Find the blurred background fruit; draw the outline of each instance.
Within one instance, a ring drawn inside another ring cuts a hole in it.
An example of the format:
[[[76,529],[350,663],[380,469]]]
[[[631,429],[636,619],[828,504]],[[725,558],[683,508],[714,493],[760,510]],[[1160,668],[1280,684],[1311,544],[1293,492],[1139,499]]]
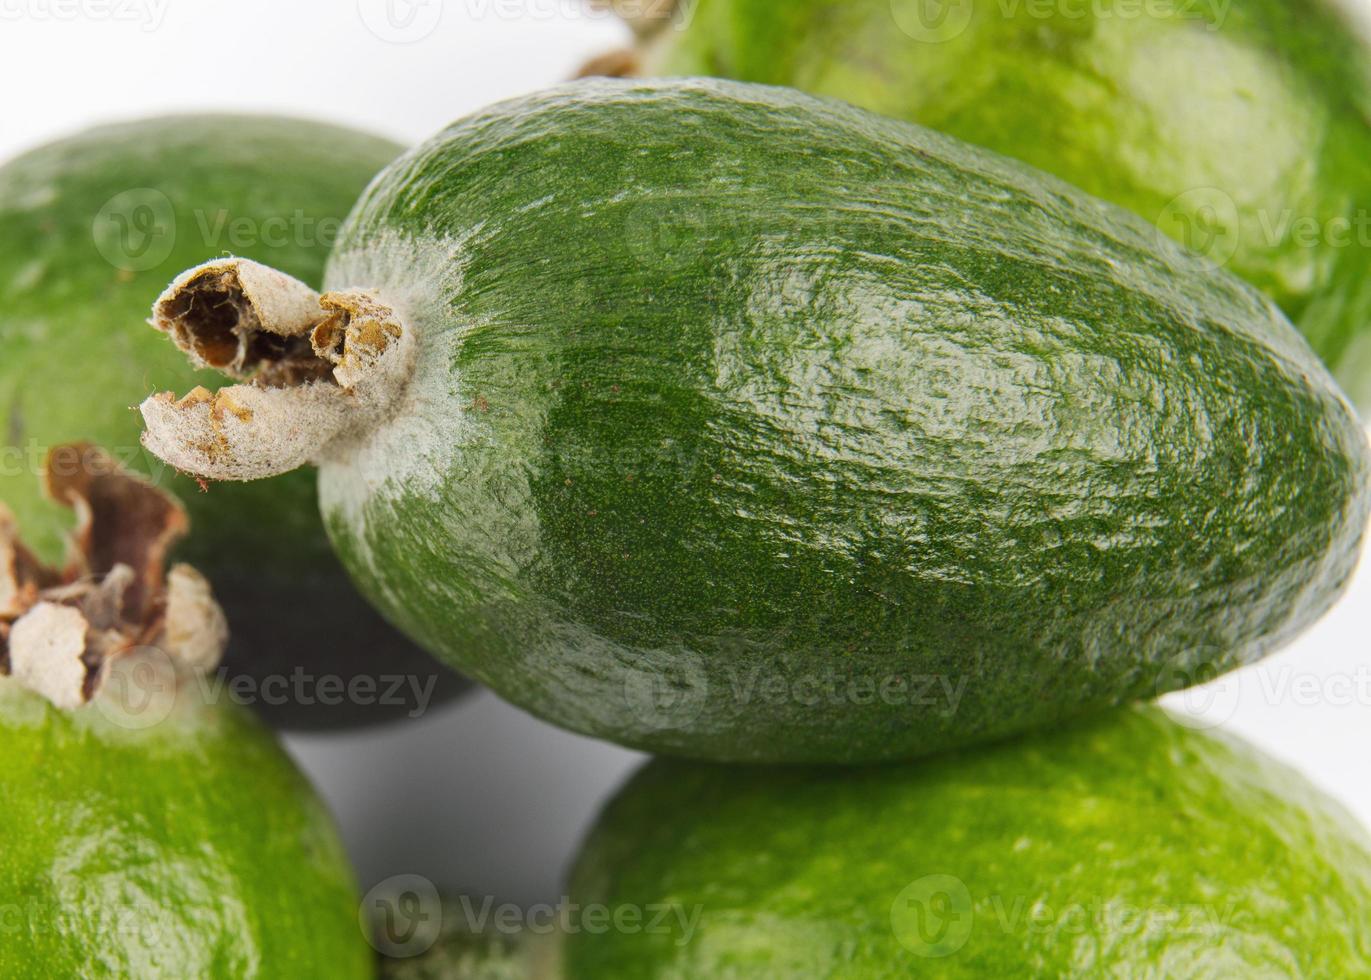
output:
[[[631,5],[642,38],[636,65],[592,64],[591,70],[677,75],[707,74],[796,87],[935,128],[1040,167],[1146,218],[1168,234],[1267,291],[1302,330],[1364,413],[1371,410],[1371,165],[1371,48],[1348,13],[1332,0],[1169,0],[1146,4],[1109,0],[684,0],[670,17],[654,6]]]
[[[176,474],[140,447],[141,421],[131,407],[159,386],[219,385],[215,373],[196,374],[175,347],[145,324],[154,298],[182,267],[227,252],[271,261],[316,285],[340,224],[371,177],[400,152],[396,143],[355,131],[283,117],[198,114],[103,126],[38,148],[0,167],[0,498],[11,508],[26,543],[51,562],[61,558],[69,513],[43,495],[36,466],[53,444],[89,439],[179,496],[191,513],[192,532],[176,553],[209,577],[230,619],[233,640],[224,670],[235,691],[279,727],[330,728],[392,720],[454,696],[465,683],[399,636],[354,592],[331,552],[317,514],[313,471],[257,484],[204,486]],[[380,675],[406,677],[392,701],[381,696],[389,685]],[[360,674],[371,700],[345,695]]]
[[[331,819],[305,780],[250,711],[235,705],[205,703],[192,680],[179,689],[164,657],[136,654],[119,660],[94,703],[64,712],[0,677],[0,799],[0,975],[7,977],[290,977],[342,980],[374,976],[373,953],[358,926],[356,885]]]
[[[1034,738],[1008,741],[911,765],[860,769],[759,769],[657,761],[642,769],[607,807],[577,859],[568,899],[620,927],[597,930],[588,916],[564,931],[567,980],[637,980],[684,977],[844,978],[1058,976],[1364,975],[1371,967],[1363,913],[1371,899],[1371,838],[1348,814],[1289,769],[1233,738],[1197,732],[1150,708],[1125,710]]]

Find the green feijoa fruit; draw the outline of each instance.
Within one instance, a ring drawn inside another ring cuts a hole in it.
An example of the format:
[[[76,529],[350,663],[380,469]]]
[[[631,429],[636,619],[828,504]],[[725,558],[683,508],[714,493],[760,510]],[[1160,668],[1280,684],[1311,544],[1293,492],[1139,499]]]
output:
[[[371,177],[400,152],[388,141],[345,129],[285,118],[205,115],[168,117],[98,128],[35,150],[0,167],[0,499],[12,510],[29,546],[51,563],[60,557],[69,516],[43,493],[36,475],[50,446],[77,440],[99,443],[121,462],[148,473],[186,501],[195,531],[178,553],[209,576],[233,623],[235,640],[227,662],[231,676],[248,675],[232,689],[281,726],[301,728],[331,727],[404,716],[415,704],[387,706],[375,692],[340,698],[320,681],[377,671],[376,650],[385,651],[384,674],[416,676],[437,684],[434,699],[452,695],[458,680],[393,632],[353,591],[331,552],[317,515],[313,474],[303,473],[253,486],[215,486],[205,493],[139,449],[139,416],[129,409],[150,392],[151,377],[195,384],[198,376],[145,326],[148,295],[186,265],[229,250],[272,263],[316,284],[339,225]]]
[[[231,297],[248,347],[290,346],[294,359],[224,365],[230,375],[285,368],[320,380],[265,390],[252,384],[145,401],[146,445],[179,468],[211,478],[261,477],[311,458],[321,463],[320,502],[336,549],[364,592],[413,637],[530,712],[576,730],[655,751],[725,760],[858,762],[914,756],[1174,689],[1262,656],[1316,619],[1340,592],[1355,563],[1370,503],[1367,437],[1322,364],[1270,301],[1133,216],[1026,166],[918,127],[784,89],[707,79],[650,82],[588,81],[502,104],[460,122],[385,170],[353,211],[330,261],[324,298],[264,267],[216,262],[183,274],[158,302],[153,321],[197,357],[215,359],[213,320],[197,313]]]
[[[1342,6],[1329,0],[1183,0],[1141,5],[1125,0],[948,3],[925,0],[687,0],[673,19],[650,7],[648,25],[662,27],[642,49],[637,72],[673,75],[709,74],[799,88],[923,124],[1023,160],[1137,213],[1269,293],[1302,330],[1364,412],[1371,408],[1371,121],[1371,48]],[[597,64],[593,71],[626,64],[622,58]]]
[[[844,978],[1084,976],[1362,976],[1371,971],[1371,947],[1365,927],[1371,895],[1371,840],[1351,816],[1296,773],[1230,736],[1197,731],[1151,707],[1121,710],[1053,732],[907,765],[854,769],[764,769],[659,761],[642,769],[606,808],[577,858],[569,891],[569,906],[596,914],[564,932],[565,979],[605,980],[692,977]],[[639,926],[587,928],[597,921]]]
[[[268,978],[366,978],[374,976],[374,955],[359,926],[354,879],[328,815],[300,774],[253,715],[237,705],[199,701],[194,684],[179,688],[165,661],[136,654],[116,660],[106,687],[90,705],[70,711],[57,709],[9,678],[0,678],[0,765],[4,766],[0,812],[0,975],[8,977]]]

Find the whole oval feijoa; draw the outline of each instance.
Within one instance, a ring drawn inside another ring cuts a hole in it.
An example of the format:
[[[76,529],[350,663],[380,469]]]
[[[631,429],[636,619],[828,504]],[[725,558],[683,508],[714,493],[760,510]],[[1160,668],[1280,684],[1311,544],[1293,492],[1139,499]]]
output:
[[[460,691],[461,680],[396,634],[355,593],[331,552],[315,511],[313,474],[301,473],[257,485],[198,487],[140,449],[135,404],[149,392],[152,378],[175,377],[187,387],[202,379],[146,328],[147,298],[180,268],[207,255],[229,251],[260,259],[316,284],[343,219],[368,181],[401,151],[392,142],[352,130],[284,117],[205,115],[164,117],[96,128],[39,148],[0,166],[0,501],[13,511],[29,546],[53,563],[61,556],[70,520],[65,508],[45,497],[37,474],[51,446],[74,441],[96,442],[126,466],[148,474],[187,503],[194,532],[177,552],[209,577],[233,624],[225,693],[249,702],[276,725],[304,729],[343,727],[403,717]],[[405,696],[383,697],[393,675]],[[422,705],[407,694],[415,689],[429,692]]]
[[[162,394],[143,403],[148,445],[180,467],[217,478],[262,475],[312,457],[321,463],[320,502],[335,548],[363,591],[414,638],[530,712],[570,728],[654,751],[725,760],[860,762],[907,757],[1007,734],[1190,684],[1264,655],[1320,616],[1351,574],[1371,503],[1367,439],[1323,365],[1270,301],[1126,213],[1028,167],[936,133],[788,90],[714,80],[584,82],[501,104],[461,121],[385,170],[354,209],[331,258],[322,299],[266,270],[208,265],[184,274],[160,300],[155,322],[194,353],[212,339],[211,324],[172,316],[234,274],[239,307],[287,310],[271,332],[314,349],[313,383],[264,391],[248,383],[180,400]],[[255,316],[234,326],[250,347],[261,332]]]
[[[638,71],[668,75],[708,74],[798,88],[937,129],[1028,162],[1135,213],[1267,292],[1302,331],[1364,413],[1371,409],[1371,126],[1371,44],[1346,6],[1327,0],[1212,0],[1143,4],[1123,0],[930,3],[926,0],[683,0],[673,22],[658,3],[652,25],[670,25],[645,42]]]
[[[1035,976],[1361,976],[1371,970],[1364,923],[1371,892],[1371,839],[1348,813],[1295,773],[1232,737],[1192,730],[1151,708],[1119,712],[1058,731],[914,764],[853,770],[763,769],[657,761],[640,771],[602,814],[576,861],[566,907],[585,911],[564,932],[564,980],[642,980],[682,977],[852,978]]]
[[[3,769],[0,814],[0,974],[7,977],[298,978],[372,978],[375,957],[358,924],[358,899],[353,876],[330,819],[302,776],[250,712],[233,704],[204,702],[192,681],[179,688],[166,659],[139,654],[117,660],[110,681],[91,705],[65,712],[0,676],[0,765]]]

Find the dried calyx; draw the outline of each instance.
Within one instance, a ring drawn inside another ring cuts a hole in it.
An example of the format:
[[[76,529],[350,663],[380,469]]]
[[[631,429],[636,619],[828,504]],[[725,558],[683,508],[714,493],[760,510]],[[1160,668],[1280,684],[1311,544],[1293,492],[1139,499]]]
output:
[[[227,642],[227,623],[202,576],[185,564],[164,572],[167,550],[189,530],[185,513],[175,498],[122,469],[107,453],[89,444],[72,444],[51,449],[45,462],[43,478],[50,497],[75,511],[77,520],[64,569],[48,568],[21,543],[11,515],[0,506],[0,670],[62,708],[74,708],[89,702],[99,690],[115,658],[142,648],[159,648],[182,672],[206,672],[216,668]]]
[[[678,11],[683,11],[686,5],[699,0],[593,0],[596,6],[613,10],[641,38],[653,37],[661,33],[676,22]]]
[[[576,75],[577,78],[634,78],[642,73],[642,56],[632,48],[617,48],[591,58],[581,66]]]
[[[689,11],[687,5],[699,0],[595,0],[595,6],[613,10],[632,30],[637,40],[636,46],[612,50],[589,60],[580,69],[576,77],[612,77],[627,78],[642,75],[644,50],[654,46],[668,35],[668,29],[679,25]]]
[[[142,441],[149,450],[178,469],[206,479],[251,480],[273,476],[325,458],[339,443],[355,439],[385,418],[408,380],[415,345],[394,311],[363,289],[320,295],[298,280],[249,260],[230,258],[207,263],[180,275],[155,303],[151,325],[168,334],[196,366],[213,368],[242,383],[213,392],[198,387],[180,399],[172,393],[155,394],[139,406],[147,428]]]

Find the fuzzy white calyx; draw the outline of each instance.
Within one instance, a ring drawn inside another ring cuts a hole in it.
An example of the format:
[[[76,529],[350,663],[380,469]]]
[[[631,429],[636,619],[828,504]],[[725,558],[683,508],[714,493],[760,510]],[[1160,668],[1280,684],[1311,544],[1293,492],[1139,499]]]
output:
[[[318,294],[300,281],[259,263],[233,258],[213,260],[179,275],[155,302],[150,324],[168,334],[198,368],[212,368],[237,378],[248,378],[266,354],[280,355],[283,340],[308,337],[319,318]]]
[[[172,567],[167,577],[166,606],[161,647],[177,664],[194,673],[208,673],[218,666],[228,640],[228,625],[225,615],[214,598],[208,581],[190,565],[179,564]]]
[[[43,696],[59,708],[73,709],[85,703],[89,668],[83,659],[86,652],[88,624],[81,612],[73,607],[51,602],[39,602],[13,625],[9,639],[9,663],[11,676],[25,687]]]
[[[211,392],[199,387],[180,399],[170,392],[150,396],[140,407],[145,423],[144,446],[177,469],[207,479],[243,481],[271,477],[329,457],[330,446],[384,421],[413,368],[414,340],[391,308],[363,289],[318,295],[302,283],[247,260],[229,259],[209,263],[180,276],[155,304],[152,325],[169,334],[196,364],[206,364],[247,382]]]
[[[141,441],[144,447],[178,470],[211,480],[249,481],[278,475],[308,464],[319,452],[322,444],[331,441],[347,422],[347,405],[338,388],[312,384],[301,387],[269,389],[240,384],[212,393],[200,386],[179,400],[167,392],[148,397],[140,406],[146,429]]]

